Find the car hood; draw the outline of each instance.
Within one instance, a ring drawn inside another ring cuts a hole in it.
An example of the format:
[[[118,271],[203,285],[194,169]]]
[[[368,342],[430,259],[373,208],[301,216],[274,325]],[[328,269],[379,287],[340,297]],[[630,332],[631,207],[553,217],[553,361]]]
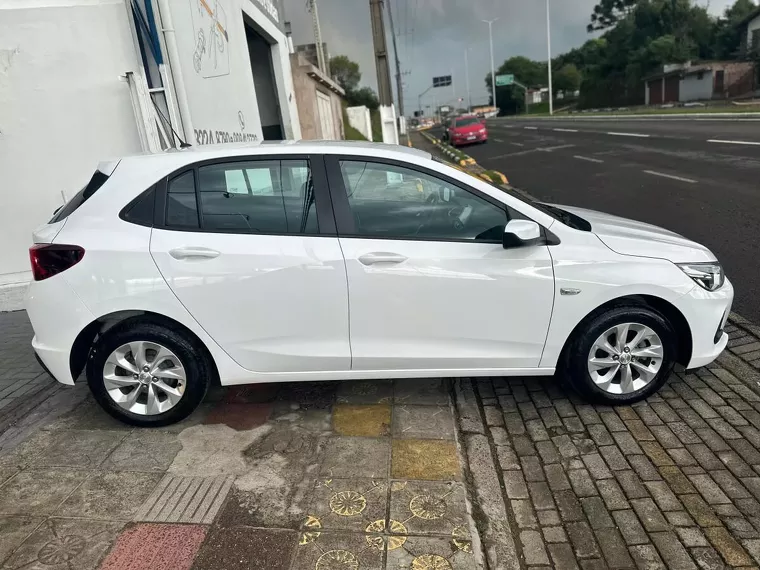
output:
[[[591,225],[591,230],[608,247],[619,254],[666,259],[675,263],[711,262],[716,260],[715,255],[706,247],[671,231],[649,224],[591,210],[567,206],[557,206],[588,221]]]

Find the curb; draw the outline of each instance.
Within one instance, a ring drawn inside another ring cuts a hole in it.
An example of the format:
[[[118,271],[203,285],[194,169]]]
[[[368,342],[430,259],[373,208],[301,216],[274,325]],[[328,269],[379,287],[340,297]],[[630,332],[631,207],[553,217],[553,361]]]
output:
[[[507,177],[503,173],[492,170],[487,170],[478,165],[475,159],[458,150],[437,138],[424,132],[420,132],[421,135],[438,148],[441,152],[455,163],[462,167],[474,167],[475,172],[473,174],[485,180],[499,184],[505,185],[509,184]]]

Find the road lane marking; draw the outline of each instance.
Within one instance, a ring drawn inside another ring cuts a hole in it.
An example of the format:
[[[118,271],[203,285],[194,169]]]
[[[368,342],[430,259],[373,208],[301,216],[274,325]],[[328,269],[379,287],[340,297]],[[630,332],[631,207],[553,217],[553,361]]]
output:
[[[520,147],[524,147],[524,145],[523,143],[511,142],[512,145]]]
[[[721,140],[715,139],[711,139],[706,142],[715,143],[730,144],[741,145],[745,145],[760,146],[760,142],[748,141]]]
[[[526,130],[538,130],[538,128],[536,127],[527,126],[523,128]]]
[[[553,131],[560,132],[565,132],[576,133],[579,131],[576,129],[556,128],[554,128]]]
[[[498,143],[502,143],[505,142],[501,139],[499,139],[495,138],[494,141]]]
[[[574,158],[585,161],[596,163],[601,163],[605,162],[603,160],[577,155],[575,155]]]
[[[648,134],[632,133],[612,132],[608,132],[605,134],[616,136],[638,137],[639,138],[648,138],[652,135]]]
[[[642,172],[652,175],[671,179],[689,183],[697,183],[697,181],[695,180],[681,177],[662,173],[657,172],[655,171],[645,170]]]
[[[543,152],[552,152],[552,151],[564,149],[569,148],[576,146],[577,145],[570,144],[566,144],[568,145],[562,145],[551,147],[547,147],[539,148],[535,149],[535,150]]]
[[[511,153],[507,153],[489,157],[483,158],[482,161],[491,160],[495,160],[510,157],[520,156],[532,153],[539,152],[553,152],[551,151],[577,146],[575,145],[564,145],[560,146],[539,148],[535,148]],[[509,143],[521,146],[523,146],[518,143]]]

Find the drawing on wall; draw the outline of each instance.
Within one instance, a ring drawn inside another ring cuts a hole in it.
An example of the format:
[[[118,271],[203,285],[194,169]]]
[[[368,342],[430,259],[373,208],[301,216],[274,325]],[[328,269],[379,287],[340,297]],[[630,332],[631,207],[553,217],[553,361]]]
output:
[[[227,24],[227,13],[221,0],[190,0],[192,17],[195,34],[195,43],[193,57],[193,65],[196,72],[204,78],[208,78],[226,75],[230,73]]]

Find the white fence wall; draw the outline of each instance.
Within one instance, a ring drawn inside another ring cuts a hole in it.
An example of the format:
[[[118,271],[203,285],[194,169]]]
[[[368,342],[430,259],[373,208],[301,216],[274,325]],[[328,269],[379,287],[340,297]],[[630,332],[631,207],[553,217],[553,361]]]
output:
[[[370,111],[366,106],[347,107],[347,113],[349,124],[363,135],[368,141],[372,141],[372,129]]]

